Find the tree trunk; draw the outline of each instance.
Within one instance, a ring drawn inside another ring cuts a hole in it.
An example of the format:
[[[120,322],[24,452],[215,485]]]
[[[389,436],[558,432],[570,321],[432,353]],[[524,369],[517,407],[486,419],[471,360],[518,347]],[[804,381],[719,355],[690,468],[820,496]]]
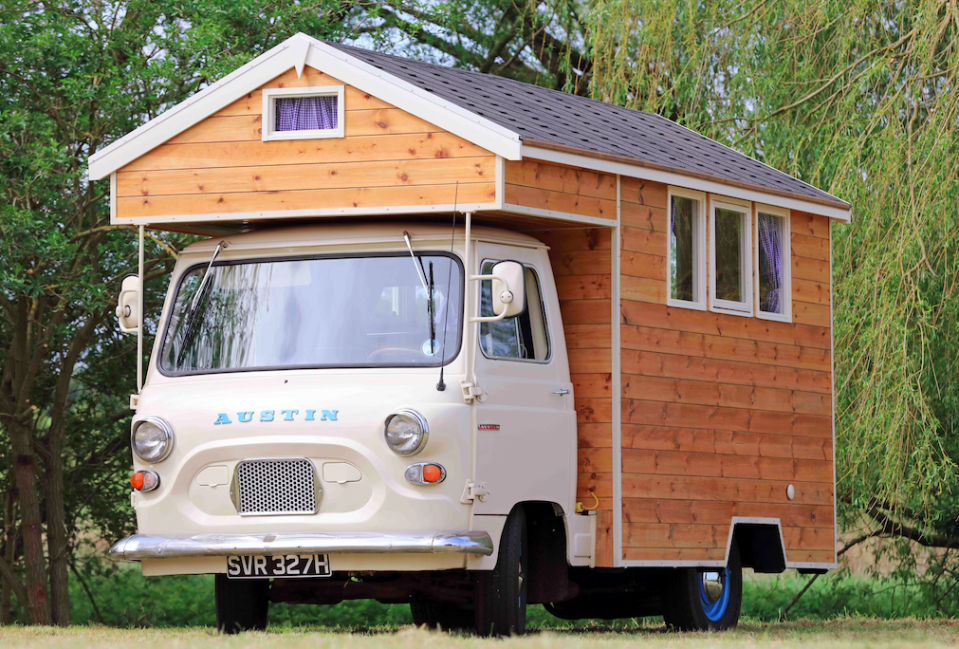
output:
[[[10,484],[4,496],[4,550],[2,559],[9,566],[13,566],[14,562],[16,543],[16,521],[14,508],[15,504],[15,490],[14,485]],[[13,586],[5,579],[0,579],[0,625],[8,625],[13,623],[11,604]]]
[[[68,626],[70,622],[68,543],[65,515],[64,496],[64,483],[62,451],[62,444],[56,444],[57,448],[51,448],[51,455],[47,463],[46,500],[47,526],[47,537],[49,550],[50,572],[50,585],[52,622],[59,626]]]
[[[22,528],[25,583],[27,590],[27,600],[24,604],[30,624],[50,624],[51,620],[48,597],[47,580],[41,522],[39,496],[35,470],[35,458],[32,446],[33,436],[31,428],[14,418],[9,428],[12,445],[14,470],[19,497],[20,512]]]

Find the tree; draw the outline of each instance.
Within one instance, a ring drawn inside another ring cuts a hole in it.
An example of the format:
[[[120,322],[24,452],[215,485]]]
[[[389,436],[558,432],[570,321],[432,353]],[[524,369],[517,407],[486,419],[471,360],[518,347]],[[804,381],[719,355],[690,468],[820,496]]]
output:
[[[77,512],[68,517],[66,503],[81,505],[81,517],[95,511],[98,503],[71,501],[80,490],[66,488],[65,475],[79,475],[116,456],[118,431],[131,415],[121,404],[133,389],[133,377],[125,373],[121,380],[108,356],[131,359],[130,342],[118,340],[112,317],[119,279],[136,269],[135,246],[129,230],[109,224],[109,183],[88,181],[85,164],[89,155],[299,30],[320,36],[336,36],[349,5],[317,0],[266,7],[253,1],[179,3],[143,0],[94,2],[7,2],[0,27],[0,193],[0,286],[0,440],[7,493],[5,547],[0,556],[0,570],[5,592],[14,591],[32,623],[69,624],[68,572]],[[152,234],[145,267],[147,286],[172,270],[173,256],[182,238]],[[22,582],[12,559],[22,554]],[[9,522],[15,510],[18,524]]]

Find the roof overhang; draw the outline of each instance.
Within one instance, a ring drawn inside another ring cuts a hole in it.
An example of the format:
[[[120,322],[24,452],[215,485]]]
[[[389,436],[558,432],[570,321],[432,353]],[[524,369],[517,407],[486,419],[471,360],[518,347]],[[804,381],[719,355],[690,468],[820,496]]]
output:
[[[562,147],[549,143],[525,140],[522,150],[523,159],[528,158],[662,183],[784,208],[817,214],[846,223],[851,222],[851,205],[840,200],[826,201],[787,192],[778,192],[764,187],[737,183],[728,180],[678,169],[644,163],[631,158],[606,155],[572,147]]]
[[[292,37],[101,150],[89,158],[89,176],[92,181],[102,179],[192,126],[253,91],[291,68],[296,68],[298,74],[308,65],[410,113],[509,160],[521,159],[521,140],[518,134],[434,95],[307,35],[300,33]]]

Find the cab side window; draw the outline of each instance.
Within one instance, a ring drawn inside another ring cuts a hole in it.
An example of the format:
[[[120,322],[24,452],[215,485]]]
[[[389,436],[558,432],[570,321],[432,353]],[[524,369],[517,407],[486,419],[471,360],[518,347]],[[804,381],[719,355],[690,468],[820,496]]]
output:
[[[547,361],[550,357],[550,345],[544,306],[538,277],[534,269],[527,266],[525,270],[526,296],[526,308],[522,314],[495,322],[480,323],[480,344],[482,352],[487,358],[540,361]],[[481,316],[488,317],[494,315],[491,304],[491,280],[486,280],[481,283]],[[493,266],[500,260],[484,260],[481,270],[481,274],[491,274]]]

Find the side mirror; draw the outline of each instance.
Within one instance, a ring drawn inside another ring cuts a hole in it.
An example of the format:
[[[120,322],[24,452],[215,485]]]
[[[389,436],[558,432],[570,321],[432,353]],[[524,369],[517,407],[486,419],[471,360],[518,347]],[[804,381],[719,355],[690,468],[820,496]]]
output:
[[[116,309],[116,314],[121,332],[126,333],[136,333],[140,320],[140,280],[137,275],[133,274],[127,276],[123,279]]]
[[[514,317],[524,312],[526,304],[525,289],[525,269],[520,263],[513,261],[502,261],[493,266],[491,274],[495,277],[491,280],[492,288],[491,292],[493,313],[497,316]]]

